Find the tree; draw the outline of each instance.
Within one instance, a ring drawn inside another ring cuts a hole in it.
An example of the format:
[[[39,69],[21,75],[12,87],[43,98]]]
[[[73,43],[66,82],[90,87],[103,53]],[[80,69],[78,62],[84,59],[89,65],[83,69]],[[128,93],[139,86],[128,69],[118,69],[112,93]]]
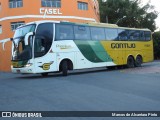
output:
[[[156,29],[155,19],[157,18],[158,12],[154,10],[154,6],[150,5],[149,1],[146,5],[142,6],[141,4],[141,0],[107,0],[106,2],[102,2],[102,0],[99,0],[100,8],[100,12],[101,22],[106,22],[106,15],[110,23],[114,24],[118,21],[117,25],[124,27],[130,27],[143,28],[147,28],[153,31]]]
[[[153,35],[153,39],[154,49],[154,58],[156,59],[160,59],[160,31],[157,31],[159,32],[155,32]]]

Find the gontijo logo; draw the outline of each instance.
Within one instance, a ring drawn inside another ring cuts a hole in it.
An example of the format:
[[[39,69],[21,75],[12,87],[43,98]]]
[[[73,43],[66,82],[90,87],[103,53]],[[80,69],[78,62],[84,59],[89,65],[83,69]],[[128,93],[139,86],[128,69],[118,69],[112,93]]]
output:
[[[136,48],[136,44],[134,43],[113,43],[111,44],[111,48],[114,48],[112,49],[117,48]]]

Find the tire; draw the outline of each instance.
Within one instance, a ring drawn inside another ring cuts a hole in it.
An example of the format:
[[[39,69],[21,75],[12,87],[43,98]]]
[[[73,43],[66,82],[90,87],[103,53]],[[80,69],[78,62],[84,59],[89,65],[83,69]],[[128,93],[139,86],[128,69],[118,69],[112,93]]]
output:
[[[63,61],[62,64],[62,74],[63,76],[67,76],[68,74],[68,66],[67,61]]]
[[[127,60],[127,66],[128,68],[132,68],[136,66],[135,65],[134,58],[131,56],[129,56]]]
[[[135,62],[135,66],[137,67],[141,67],[142,61],[142,57],[141,56],[137,56]]]
[[[44,77],[47,77],[48,75],[48,73],[42,73],[40,74]]]

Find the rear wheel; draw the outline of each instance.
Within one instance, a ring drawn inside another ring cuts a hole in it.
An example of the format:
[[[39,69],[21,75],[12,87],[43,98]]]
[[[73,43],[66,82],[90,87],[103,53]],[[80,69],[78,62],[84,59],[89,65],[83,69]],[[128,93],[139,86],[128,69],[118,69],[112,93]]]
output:
[[[67,61],[63,61],[62,64],[61,68],[62,70],[62,74],[63,76],[67,76],[68,74],[68,66]]]
[[[48,75],[48,73],[42,73],[40,74],[44,77],[47,77]]]
[[[141,67],[142,61],[142,57],[141,56],[137,56],[136,58],[135,65],[137,67]]]
[[[134,58],[131,56],[129,56],[127,60],[127,67],[129,68],[133,68],[134,66]]]

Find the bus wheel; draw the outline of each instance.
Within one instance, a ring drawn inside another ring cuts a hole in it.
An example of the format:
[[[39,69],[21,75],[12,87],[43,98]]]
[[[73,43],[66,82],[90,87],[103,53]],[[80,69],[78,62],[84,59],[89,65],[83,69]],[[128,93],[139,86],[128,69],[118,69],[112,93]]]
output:
[[[42,73],[40,74],[44,77],[47,77],[48,75],[48,73]]]
[[[135,65],[137,67],[141,67],[142,61],[142,57],[138,55],[136,58]]]
[[[129,68],[133,68],[134,66],[134,58],[131,56],[129,56],[127,60],[127,67]]]
[[[67,76],[68,74],[68,66],[67,61],[63,61],[62,64],[62,74],[63,76]]]

